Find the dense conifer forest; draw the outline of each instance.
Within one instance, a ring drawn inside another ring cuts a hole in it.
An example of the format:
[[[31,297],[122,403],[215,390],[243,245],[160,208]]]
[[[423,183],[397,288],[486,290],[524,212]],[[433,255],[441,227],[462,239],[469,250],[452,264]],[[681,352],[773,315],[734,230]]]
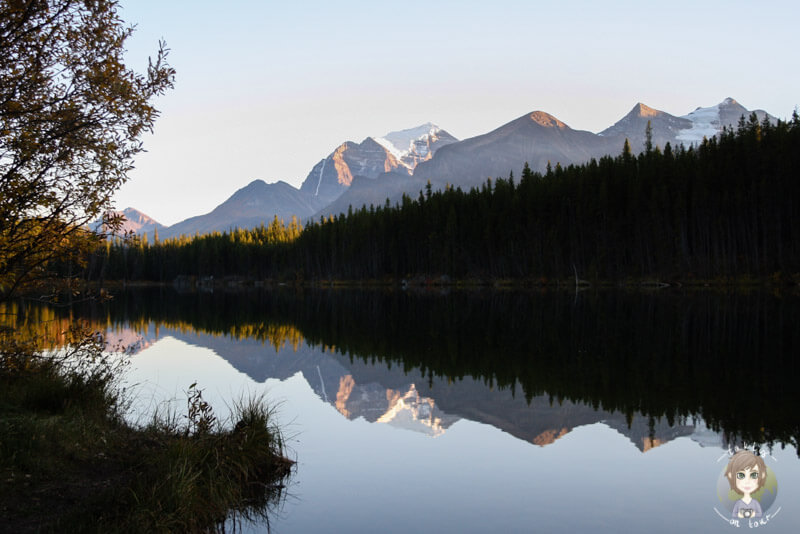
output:
[[[287,225],[277,219],[259,228],[150,242],[145,239],[110,242],[96,250],[82,268],[82,276],[91,280],[172,281],[178,276],[213,277],[239,276],[259,280],[376,280],[448,275],[453,278],[545,280],[577,276],[589,280],[614,280],[654,278],[701,279],[795,276],[800,269],[800,118],[796,111],[789,122],[759,122],[755,115],[697,146],[655,147],[648,141],[643,152],[635,156],[626,141],[621,154],[566,168],[556,164],[542,174],[523,168],[520,175],[487,181],[483,186],[466,191],[451,187],[436,192],[429,186],[415,198],[407,196],[394,205],[363,207],[301,226],[294,220]],[[74,273],[76,266],[60,266]]]

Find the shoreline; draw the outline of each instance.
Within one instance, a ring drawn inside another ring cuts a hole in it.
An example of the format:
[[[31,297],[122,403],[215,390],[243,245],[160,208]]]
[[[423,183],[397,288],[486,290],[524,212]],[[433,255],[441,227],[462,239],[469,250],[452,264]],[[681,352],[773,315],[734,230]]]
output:
[[[173,288],[179,291],[246,290],[291,288],[297,289],[455,290],[583,291],[590,290],[695,291],[755,291],[800,292],[800,274],[784,275],[779,273],[768,277],[734,276],[722,276],[710,279],[675,277],[646,277],[621,280],[588,280],[571,278],[549,279],[543,277],[519,279],[487,279],[475,278],[453,279],[446,275],[435,276],[421,275],[398,278],[370,279],[267,279],[263,280],[234,276],[221,278],[185,276],[171,281],[129,281],[117,280],[73,282],[67,285],[47,284],[47,289],[52,295],[66,290],[99,294],[101,298],[110,292],[141,288]],[[28,294],[37,293],[36,288],[29,288]]]

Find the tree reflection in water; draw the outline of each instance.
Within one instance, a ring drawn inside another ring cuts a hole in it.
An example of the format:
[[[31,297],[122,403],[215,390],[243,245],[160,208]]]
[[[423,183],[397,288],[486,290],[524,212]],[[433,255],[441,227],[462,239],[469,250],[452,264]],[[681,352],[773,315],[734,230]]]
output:
[[[800,298],[762,293],[682,292],[671,290],[655,293],[619,291],[584,292],[577,296],[558,292],[467,291],[427,292],[292,289],[181,294],[162,288],[124,292],[107,303],[88,303],[72,309],[42,310],[29,304],[28,310],[48,319],[50,324],[70,313],[91,320],[103,329],[113,325],[160,325],[243,339],[255,339],[276,345],[306,343],[327,348],[351,360],[381,363],[426,375],[429,387],[438,379],[456,381],[468,377],[531,399],[544,395],[554,402],[568,401],[627,416],[628,425],[636,412],[647,416],[651,427],[663,418],[670,426],[696,415],[731,442],[797,446],[800,429],[792,407],[800,405],[800,366],[795,355],[800,354]]]

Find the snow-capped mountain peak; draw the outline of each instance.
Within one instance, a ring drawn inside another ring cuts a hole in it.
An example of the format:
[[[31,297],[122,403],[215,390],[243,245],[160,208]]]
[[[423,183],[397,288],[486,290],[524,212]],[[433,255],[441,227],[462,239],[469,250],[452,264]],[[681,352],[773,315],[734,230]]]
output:
[[[372,138],[393,154],[396,158],[400,159],[414,149],[414,142],[429,137],[434,137],[442,130],[438,126],[430,122],[422,125],[412,128],[391,132],[381,137]]]
[[[428,122],[419,126],[389,133],[381,137],[372,138],[390,153],[404,166],[411,172],[418,163],[430,159],[434,151],[442,146],[458,141],[452,135],[431,122]]]
[[[734,99],[729,97],[718,104],[710,107],[699,107],[689,114],[682,117],[691,121],[693,126],[679,132],[676,138],[679,142],[690,143],[697,143],[702,142],[703,138],[718,135],[724,127],[730,128],[735,127],[742,116],[747,119],[751,113],[755,113],[760,122],[767,116],[772,123],[776,119],[762,110],[749,111]]]

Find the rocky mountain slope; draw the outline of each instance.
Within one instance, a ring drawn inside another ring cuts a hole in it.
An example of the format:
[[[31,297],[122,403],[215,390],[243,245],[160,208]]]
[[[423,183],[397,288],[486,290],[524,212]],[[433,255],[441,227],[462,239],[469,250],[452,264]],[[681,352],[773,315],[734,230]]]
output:
[[[374,179],[384,173],[394,173],[409,176],[419,162],[426,161],[441,147],[457,141],[453,136],[430,122],[419,127],[390,133],[378,138],[369,137],[358,143],[347,141],[314,166],[302,184],[300,190],[316,198],[324,205],[334,201],[351,186],[356,177]]]

